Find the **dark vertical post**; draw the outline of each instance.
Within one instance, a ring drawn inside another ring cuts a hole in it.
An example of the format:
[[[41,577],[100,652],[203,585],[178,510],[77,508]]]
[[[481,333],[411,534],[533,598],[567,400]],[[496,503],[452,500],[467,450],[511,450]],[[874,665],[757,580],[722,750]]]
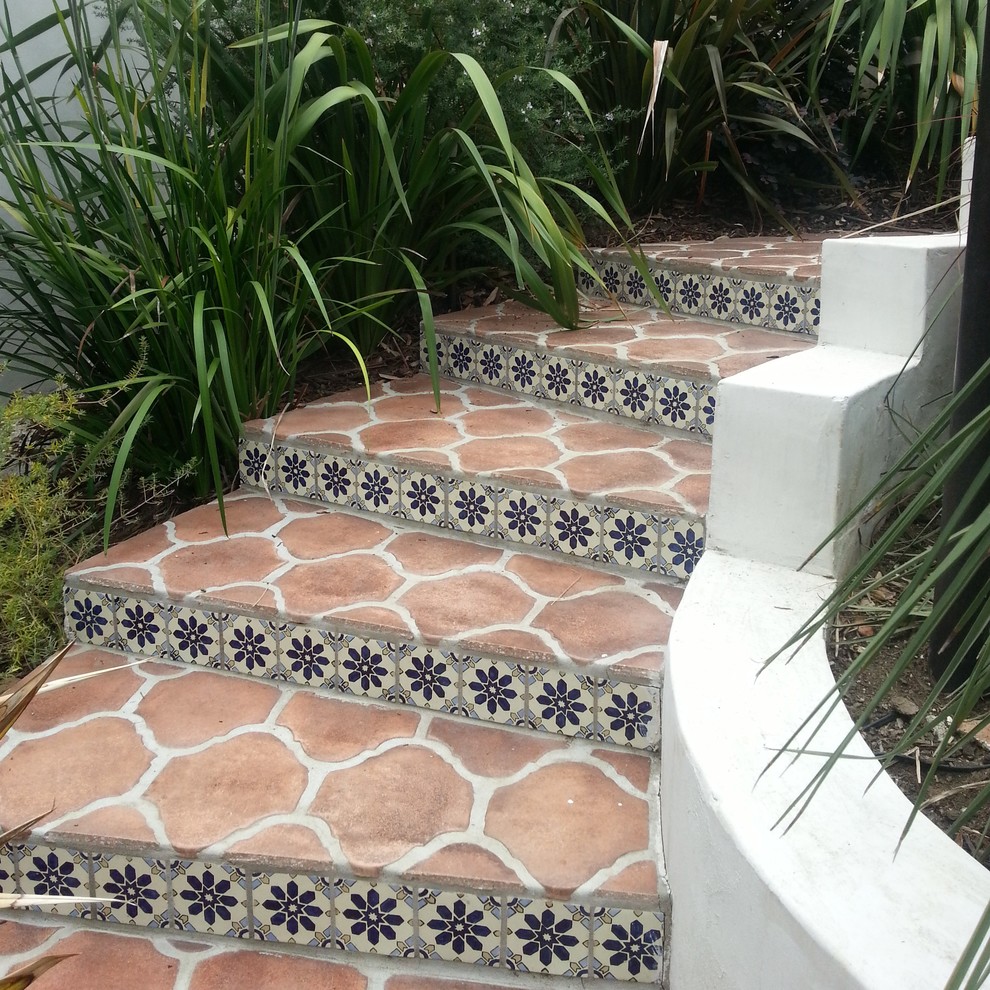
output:
[[[982,61],[972,189],[954,381],[958,393],[990,359],[990,86]],[[954,643],[966,632],[957,627],[969,603],[964,596],[962,601],[957,600],[937,627],[929,646],[929,662],[933,677],[938,678],[944,673],[952,656]],[[952,516],[980,469],[990,458],[990,442],[972,452],[947,481],[943,496],[942,525]],[[990,406],[990,380],[985,382],[954,414],[950,428],[954,434],[980,412]],[[953,673],[949,687],[958,686],[974,670],[979,644]],[[985,491],[974,502],[960,526],[969,524],[990,499],[990,491]],[[974,595],[984,584],[989,574],[985,568],[976,574],[973,584]],[[984,41],[984,61],[990,54],[990,21],[988,17]],[[936,603],[952,576],[935,588]]]

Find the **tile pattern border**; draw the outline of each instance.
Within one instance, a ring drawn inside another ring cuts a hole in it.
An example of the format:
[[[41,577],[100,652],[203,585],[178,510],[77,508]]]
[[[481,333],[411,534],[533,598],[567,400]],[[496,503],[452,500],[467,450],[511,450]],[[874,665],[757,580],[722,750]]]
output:
[[[136,655],[171,660],[315,689],[426,709],[497,724],[519,726],[545,733],[612,743],[638,750],[656,750],[660,733],[660,687],[590,670],[577,671],[480,656],[407,642],[388,642],[334,626],[295,623],[243,612],[229,613],[192,605],[163,602],[131,593],[96,593],[87,586],[67,581],[64,591],[67,636],[83,644],[121,649]],[[87,607],[90,612],[90,625],[80,629],[71,616]]]
[[[661,978],[665,917],[662,911],[529,898],[494,892],[473,893],[347,877],[265,872],[224,863],[185,859],[157,850],[125,855],[76,850],[30,841],[7,849],[0,860],[0,893],[106,897],[104,904],[48,904],[44,913],[82,918],[107,925],[218,935],[316,947],[332,953],[357,953],[457,961],[463,964],[536,973],[656,984]]]
[[[241,441],[239,461],[241,483],[291,498],[304,498],[431,525],[454,531],[477,534],[494,540],[527,545],[594,562],[687,580],[705,548],[705,530],[703,520],[659,515],[642,508],[615,506],[501,485],[497,479],[473,481],[355,455],[300,448],[291,443],[273,443],[266,437],[248,436]]]
[[[501,345],[460,333],[453,335],[437,333],[439,372],[446,378],[498,387],[505,390],[587,410],[603,412],[642,424],[659,425],[711,438],[715,420],[716,384],[699,376],[695,378],[649,373],[634,364],[624,365],[606,361],[594,362],[517,345]],[[424,340],[421,347],[421,360],[425,368],[428,357]]]
[[[764,280],[734,276],[729,273],[698,270],[690,273],[665,261],[648,264],[648,270],[659,292],[672,313],[811,335],[817,334],[821,316],[820,280]],[[618,302],[633,305],[649,305],[652,299],[642,274],[625,256],[616,252],[591,252],[591,262],[602,283],[582,271],[577,278],[580,288],[592,298],[613,298]]]

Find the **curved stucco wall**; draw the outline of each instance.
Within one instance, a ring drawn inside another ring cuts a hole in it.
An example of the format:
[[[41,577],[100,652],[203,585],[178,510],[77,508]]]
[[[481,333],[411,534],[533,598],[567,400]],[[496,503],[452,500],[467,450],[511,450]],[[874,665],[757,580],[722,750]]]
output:
[[[763,661],[781,647],[854,559],[865,533],[850,529],[799,568],[812,551],[859,502],[899,453],[903,439],[887,407],[920,424],[950,387],[963,245],[958,235],[824,242],[821,337],[817,348],[739,374],[719,385],[707,548],[674,618],[665,673],[661,788],[662,830],[672,904],[670,990],[939,990],[990,897],[990,877],[928,821],[920,819],[897,850],[911,805],[885,775],[868,789],[878,765],[859,737],[791,829],[775,826],[823,757],[806,755],[762,774],[773,754],[834,685],[820,636],[788,664],[779,662],[757,678]],[[841,704],[814,739],[814,750],[828,752],[844,737],[851,723]]]
[[[874,781],[877,763],[859,737],[791,829],[775,824],[822,761],[817,755],[784,760],[763,774],[772,756],[834,684],[821,637],[815,637],[788,663],[779,661],[757,676],[763,660],[781,646],[830,589],[828,580],[709,551],[698,566],[676,615],[665,679],[663,707],[662,835],[673,904],[670,990],[938,990],[944,983],[990,897],[990,875],[923,817],[897,847],[911,804],[885,774]],[[814,740],[815,751],[829,750],[852,725],[841,704]]]

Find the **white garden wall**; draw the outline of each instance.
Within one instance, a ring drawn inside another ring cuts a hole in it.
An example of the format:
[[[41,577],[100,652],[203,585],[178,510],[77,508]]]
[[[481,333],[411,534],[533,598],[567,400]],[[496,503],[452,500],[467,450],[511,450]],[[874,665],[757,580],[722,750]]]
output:
[[[826,241],[823,254],[822,329],[819,347],[738,375],[720,385],[707,551],[692,577],[671,633],[663,700],[662,832],[672,901],[671,990],[937,990],[944,982],[990,896],[990,877],[928,821],[919,821],[898,851],[898,842],[911,805],[885,776],[867,790],[878,766],[858,737],[843,761],[790,832],[774,825],[822,759],[806,755],[760,776],[771,758],[834,684],[820,636],[788,664],[779,662],[758,677],[762,664],[816,608],[857,552],[860,536],[855,530],[824,548],[802,572],[797,569],[899,454],[903,444],[885,405],[920,424],[950,387],[961,265],[960,239],[953,236]],[[815,749],[826,752],[852,725],[841,704],[816,738]]]

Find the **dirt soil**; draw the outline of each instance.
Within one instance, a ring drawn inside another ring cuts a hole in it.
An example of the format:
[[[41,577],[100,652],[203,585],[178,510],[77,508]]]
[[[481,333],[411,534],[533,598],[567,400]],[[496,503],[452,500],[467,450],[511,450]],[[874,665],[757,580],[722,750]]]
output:
[[[978,792],[990,782],[990,730],[984,729],[968,744],[945,761],[930,786],[923,813],[982,864],[990,869],[990,846],[983,835],[990,827],[990,806],[955,831],[952,826]],[[861,734],[879,759],[890,753],[915,714],[923,707],[933,685],[925,652],[915,656],[874,711]],[[842,611],[826,636],[832,671],[837,678],[862,653],[899,597],[908,579],[903,578],[885,583]],[[876,662],[861,672],[843,699],[852,718],[858,718],[892,671],[914,631],[911,627],[882,649]],[[913,750],[897,758],[887,769],[889,775],[911,801],[915,803],[940,741],[934,730],[927,733]],[[974,717],[990,712],[990,700],[984,699]],[[927,532],[934,535],[937,515],[924,522]],[[881,569],[885,570],[899,558],[897,548]],[[918,539],[917,529],[910,538]]]

